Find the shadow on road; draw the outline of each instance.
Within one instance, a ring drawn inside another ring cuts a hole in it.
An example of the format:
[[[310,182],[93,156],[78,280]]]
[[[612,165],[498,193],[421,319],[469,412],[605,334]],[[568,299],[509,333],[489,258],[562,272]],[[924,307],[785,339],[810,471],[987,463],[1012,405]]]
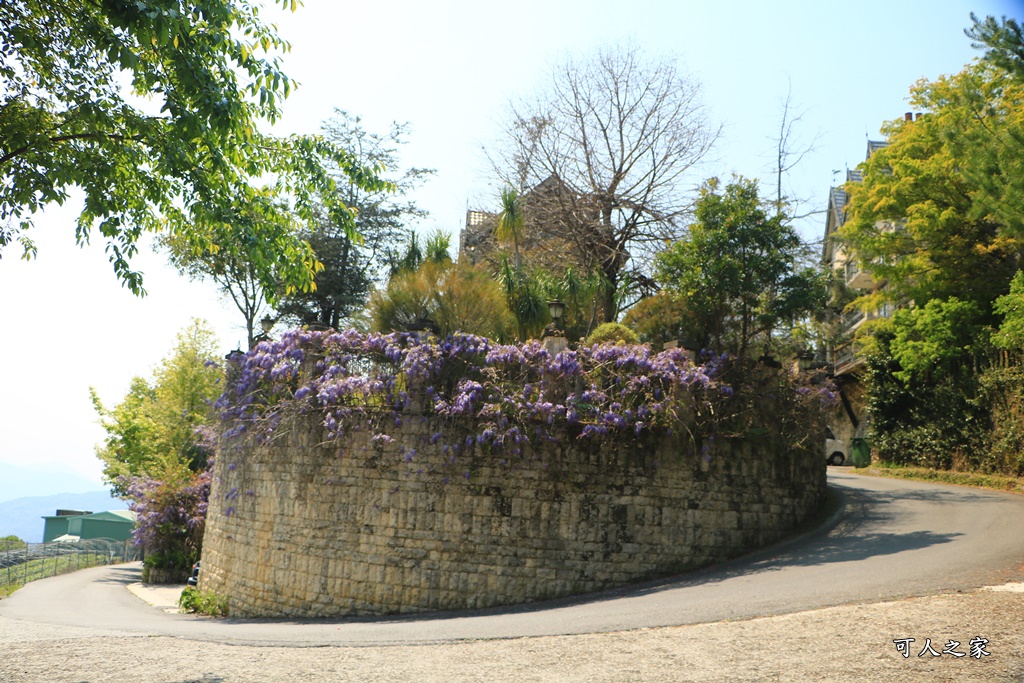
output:
[[[102,583],[124,584],[125,585],[141,581],[141,568],[139,564],[135,563],[127,565],[116,565],[110,568],[104,577],[97,579],[97,582]]]

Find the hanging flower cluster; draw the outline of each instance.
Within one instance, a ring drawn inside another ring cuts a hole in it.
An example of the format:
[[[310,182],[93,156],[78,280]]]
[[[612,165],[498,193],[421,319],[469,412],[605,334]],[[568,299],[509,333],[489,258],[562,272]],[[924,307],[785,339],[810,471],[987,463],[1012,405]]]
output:
[[[351,429],[375,429],[375,444],[390,443],[387,426],[424,415],[447,419],[453,428],[436,432],[427,441],[451,457],[472,448],[519,456],[527,444],[564,439],[593,440],[691,426],[715,417],[716,405],[728,401],[732,390],[714,379],[718,357],[703,366],[695,366],[679,348],[653,354],[646,346],[608,344],[563,351],[552,357],[538,341],[517,345],[500,345],[478,336],[457,334],[435,343],[420,343],[413,334],[363,335],[355,331],[321,332],[296,330],[275,341],[261,343],[229,373],[229,384],[220,404],[229,437],[252,431],[262,440],[271,439],[285,415],[314,413],[321,419],[327,439],[337,439]]]

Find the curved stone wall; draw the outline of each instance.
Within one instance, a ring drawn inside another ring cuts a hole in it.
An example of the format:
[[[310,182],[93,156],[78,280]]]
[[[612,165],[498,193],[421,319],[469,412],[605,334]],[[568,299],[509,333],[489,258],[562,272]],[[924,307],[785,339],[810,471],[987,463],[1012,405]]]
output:
[[[322,445],[319,427],[297,425],[281,440],[260,447],[238,441],[222,451],[217,461],[204,542],[201,588],[227,596],[232,615],[252,617],[311,617],[418,612],[494,606],[583,593],[669,575],[725,559],[780,538],[819,507],[825,494],[825,461],[817,449],[773,449],[771,440],[716,439],[713,449],[698,449],[671,438],[657,444],[622,446],[606,441],[598,451],[554,443],[511,465],[480,456],[454,467],[442,453],[423,447],[411,458],[408,448],[453,425],[425,417],[405,421],[388,445],[373,441],[370,431],[353,432],[343,444]]]

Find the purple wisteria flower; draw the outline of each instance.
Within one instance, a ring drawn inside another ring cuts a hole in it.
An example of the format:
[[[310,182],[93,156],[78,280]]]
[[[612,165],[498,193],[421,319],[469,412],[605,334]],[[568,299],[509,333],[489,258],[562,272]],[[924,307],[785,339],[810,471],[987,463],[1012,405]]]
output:
[[[222,412],[224,436],[229,439],[250,434],[264,440],[291,415],[313,415],[322,423],[327,439],[339,439],[365,425],[374,444],[384,446],[394,441],[392,429],[412,433],[409,420],[431,416],[452,427],[424,429],[417,447],[453,456],[466,452],[501,453],[501,459],[528,453],[531,446],[550,441],[638,438],[649,433],[693,433],[698,422],[713,431],[713,425],[742,410],[744,404],[721,379],[731,361],[725,356],[706,355],[706,364],[696,366],[680,348],[654,353],[648,346],[604,344],[564,350],[552,357],[537,340],[522,344],[498,344],[478,336],[457,333],[435,343],[422,343],[411,333],[362,334],[353,330],[324,332],[293,329],[276,341],[264,342],[234,362],[225,392],[217,404]]]

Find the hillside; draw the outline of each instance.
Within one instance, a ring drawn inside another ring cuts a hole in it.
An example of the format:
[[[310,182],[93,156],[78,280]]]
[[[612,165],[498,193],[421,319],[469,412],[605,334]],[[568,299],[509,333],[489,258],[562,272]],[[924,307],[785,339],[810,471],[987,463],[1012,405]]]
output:
[[[13,534],[28,542],[42,542],[44,523],[41,517],[45,515],[53,515],[58,508],[65,509],[87,510],[93,512],[122,509],[127,509],[128,505],[125,501],[111,497],[109,491],[102,490],[83,493],[72,493],[18,498],[0,503],[0,537]]]

